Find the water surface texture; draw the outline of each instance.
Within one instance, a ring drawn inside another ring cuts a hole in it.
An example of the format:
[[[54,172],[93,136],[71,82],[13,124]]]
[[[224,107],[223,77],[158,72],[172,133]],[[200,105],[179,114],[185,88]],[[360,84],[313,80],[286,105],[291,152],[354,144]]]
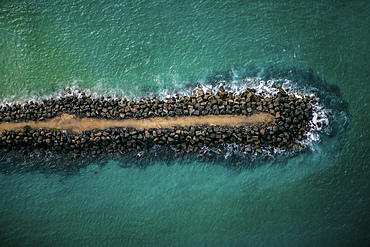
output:
[[[97,97],[108,95],[137,99],[154,95],[164,98],[168,94],[188,94],[199,83],[205,87],[223,85],[233,91],[248,86],[259,87],[274,82],[303,93],[316,93],[322,100],[321,104],[328,116],[329,127],[319,133],[305,151],[294,155],[285,153],[270,157],[249,158],[232,150],[214,158],[195,155],[173,158],[162,151],[156,158],[154,152],[137,160],[137,154],[80,160],[49,156],[23,158],[19,155],[0,153],[0,246],[364,246],[370,243],[369,210],[369,128],[370,78],[369,74],[370,6],[367,1],[193,1],[147,0],[135,1],[45,0],[39,1],[5,0],[0,2],[0,105],[62,96],[66,89],[83,90]],[[37,167],[58,167],[63,162],[74,168],[67,170],[46,170]]]

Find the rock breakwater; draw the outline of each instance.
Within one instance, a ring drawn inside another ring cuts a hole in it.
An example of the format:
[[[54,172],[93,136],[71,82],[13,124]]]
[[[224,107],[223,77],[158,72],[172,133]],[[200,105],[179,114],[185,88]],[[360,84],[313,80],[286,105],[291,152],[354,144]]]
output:
[[[9,129],[1,131],[0,138],[0,148],[7,150],[21,150],[25,153],[37,151],[43,152],[48,150],[77,157],[86,155],[119,152],[123,154],[127,152],[149,150],[156,145],[165,145],[178,152],[203,152],[209,148],[220,152],[226,143],[233,143],[242,146],[242,150],[251,153],[261,153],[265,150],[280,149],[299,149],[303,146],[298,143],[306,138],[306,134],[310,129],[310,122],[313,116],[313,104],[317,103],[315,98],[306,96],[297,96],[290,94],[279,86],[276,94],[258,93],[253,89],[248,89],[240,94],[228,93],[221,86],[215,95],[210,91],[205,92],[201,90],[196,94],[184,97],[175,96],[162,100],[152,97],[135,101],[120,99],[104,98],[94,99],[84,93],[39,102],[31,102],[22,105],[18,104],[0,107],[0,123],[6,123]],[[15,123],[45,122],[65,114],[76,116],[80,119],[97,119],[105,121],[131,121],[131,125],[123,127],[117,124],[105,129],[94,128],[87,130],[83,130],[79,133],[60,127],[46,125],[42,129],[36,128],[31,124],[21,130],[15,128]],[[206,124],[197,121],[193,123],[188,120],[170,126],[153,128],[149,126],[138,127],[140,121],[156,119],[164,123],[170,119],[184,119],[230,115],[230,120],[228,124],[223,124],[215,118]],[[234,123],[233,116],[237,116],[247,119],[259,115],[271,120],[248,122],[246,124]]]

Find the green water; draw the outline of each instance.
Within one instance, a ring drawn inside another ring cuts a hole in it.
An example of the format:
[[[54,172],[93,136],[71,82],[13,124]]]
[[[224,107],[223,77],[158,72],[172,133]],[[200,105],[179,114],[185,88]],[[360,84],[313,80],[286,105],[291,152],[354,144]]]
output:
[[[369,211],[369,105],[369,72],[370,8],[367,1],[119,1],[60,0],[26,1],[4,1],[0,1],[0,103],[23,102],[61,95],[66,88],[82,89],[95,95],[116,95],[136,100],[154,94],[162,97],[170,93],[185,92],[198,83],[207,84],[207,77],[230,71],[235,75],[246,73],[263,76],[273,71],[288,71],[292,68],[304,71],[312,69],[314,75],[338,87],[342,97],[348,104],[348,116],[331,122],[333,128],[338,129],[333,138],[323,134],[321,141],[312,145],[306,152],[293,157],[278,156],[273,159],[242,160],[227,158],[218,162],[194,156],[164,161],[158,158],[145,160],[145,170],[129,157],[108,158],[102,167],[100,160],[90,161],[88,166],[70,175],[63,173],[14,172],[0,174],[0,246],[365,246],[370,242]],[[238,162],[249,163],[248,169],[231,169],[226,166]],[[10,161],[4,156],[0,160],[2,166],[11,162],[18,166],[31,161]],[[317,85],[304,85],[291,83],[293,87],[310,90]],[[40,157],[37,162],[55,164],[54,158]],[[233,81],[227,81],[226,86],[244,86],[237,78]],[[323,95],[331,95],[330,90],[318,86]]]

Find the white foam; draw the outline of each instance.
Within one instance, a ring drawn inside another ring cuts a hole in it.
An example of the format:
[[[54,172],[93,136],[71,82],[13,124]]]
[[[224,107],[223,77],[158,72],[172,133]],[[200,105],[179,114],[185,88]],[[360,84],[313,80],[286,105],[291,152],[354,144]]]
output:
[[[207,80],[198,80],[198,85],[194,88],[184,88],[184,85],[189,84],[185,81],[179,82],[179,77],[173,77],[174,84],[181,89],[175,89],[170,93],[168,88],[162,87],[159,92],[158,99],[166,101],[170,97],[174,97],[178,94],[181,98],[193,94],[197,94],[201,89],[205,94],[208,90],[215,94],[219,93],[222,86],[226,92],[230,92],[235,95],[240,94],[249,88],[255,89],[257,94],[264,95],[264,97],[270,97],[277,94],[280,90],[275,86],[280,85],[288,94],[293,95],[298,98],[315,96],[308,88],[299,88],[296,84],[289,80],[285,79],[279,79],[263,80],[259,77],[245,77],[241,78],[236,70],[232,70],[232,79],[229,83],[225,80],[219,80],[216,85],[209,84]],[[66,87],[64,91],[56,91],[48,95],[41,96],[42,92],[29,99],[20,99],[17,101],[13,101],[17,96],[12,96],[5,98],[0,102],[0,106],[20,104],[23,106],[33,101],[43,105],[43,99],[57,99],[75,96],[79,98],[83,97],[82,91],[93,99],[100,99],[103,95],[105,100],[113,99],[122,102],[123,98],[137,100],[135,95],[123,91],[119,89],[102,90],[103,86],[103,82],[98,82],[96,86],[92,89],[85,89],[78,86],[80,81],[75,80],[70,85]],[[313,110],[313,118],[309,123],[310,131],[306,133],[307,139],[299,142],[301,145],[313,147],[312,142],[320,142],[320,133],[324,131],[329,124],[329,116],[331,112],[318,102],[319,100],[316,96],[317,103],[310,102]],[[224,146],[226,153],[226,157],[231,154],[227,150],[238,150],[237,146],[228,145]],[[263,147],[263,153],[269,155],[270,153],[270,147]],[[274,154],[285,152],[285,150],[274,148]],[[156,79],[160,81],[160,77]],[[162,84],[159,81],[158,85]]]
[[[255,89],[257,94],[263,95],[266,97],[270,97],[276,95],[280,90],[274,86],[280,85],[289,95],[293,95],[298,98],[309,97],[313,97],[316,101],[315,103],[311,101],[313,118],[309,123],[311,129],[306,133],[307,139],[297,142],[304,146],[310,146],[311,148],[313,142],[320,142],[320,132],[324,131],[329,124],[329,119],[330,111],[320,104],[320,100],[313,92],[306,88],[300,88],[296,86],[296,84],[289,80],[285,79],[279,79],[263,80],[258,77],[247,77],[240,79],[236,71],[232,71],[232,81],[229,83],[221,79],[215,87],[210,84],[203,84],[199,85],[192,90],[192,94],[197,94],[201,90],[205,93],[208,89],[214,94],[219,93],[221,85],[226,90],[224,91],[233,93],[235,95],[243,93],[247,88]],[[227,150],[235,150],[235,147],[227,145],[226,147],[226,157],[231,154]],[[275,154],[286,152],[286,149],[273,148]],[[263,147],[264,153],[269,154],[270,147]],[[301,150],[303,148],[295,148],[292,152]]]

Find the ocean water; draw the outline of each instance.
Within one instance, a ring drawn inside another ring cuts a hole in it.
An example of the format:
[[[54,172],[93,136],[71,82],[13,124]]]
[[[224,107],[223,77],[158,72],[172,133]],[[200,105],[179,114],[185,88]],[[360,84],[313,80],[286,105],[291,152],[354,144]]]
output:
[[[329,124],[314,135],[304,151],[296,154],[285,152],[269,157],[247,157],[233,149],[220,155],[174,157],[163,151],[156,157],[155,153],[70,160],[65,157],[49,155],[26,157],[0,152],[0,246],[366,246],[370,243],[369,156],[370,76],[369,72],[370,8],[367,1],[172,1],[136,1],[44,0],[40,1],[4,0],[0,2],[0,105],[62,96],[66,89],[83,90],[95,96],[109,95],[137,99],[154,95],[163,98],[169,94],[188,94],[197,87],[214,88],[222,84],[230,90],[237,91],[249,86],[260,88],[275,83],[297,92],[319,95],[321,107]],[[68,164],[70,169],[43,169]]]

